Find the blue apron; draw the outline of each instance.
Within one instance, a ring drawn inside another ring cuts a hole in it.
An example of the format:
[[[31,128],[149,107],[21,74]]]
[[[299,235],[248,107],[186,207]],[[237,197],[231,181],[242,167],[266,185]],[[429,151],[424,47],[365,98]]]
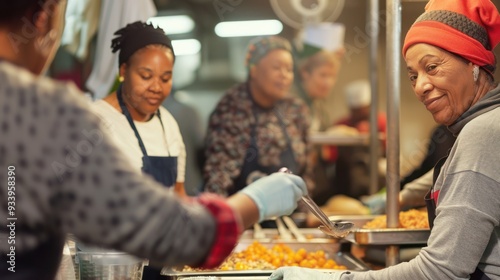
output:
[[[425,201],[427,209],[428,215],[428,219],[430,228],[432,229],[434,220],[435,220],[436,214],[435,215],[437,204],[432,196],[433,188],[425,195]],[[470,280],[492,280],[482,271],[477,266],[475,270],[470,276]],[[435,166],[433,173],[433,186],[437,179],[441,169],[447,159],[447,155],[439,160]]]
[[[121,90],[122,86],[120,85],[117,91],[117,96],[119,104],[123,114],[125,115],[130,125],[134,132],[137,139],[143,155],[142,159],[143,163],[142,170],[145,173],[153,176],[156,181],[162,184],[166,187],[169,188],[175,185],[177,174],[177,157],[167,156],[148,156],[145,146],[129,112],[124,102]],[[144,269],[142,279],[145,280],[151,280],[164,279],[160,273],[162,269],[150,266],[145,266]],[[163,131],[163,135],[165,135],[164,127],[159,110],[156,113],[160,121]]]
[[[255,171],[259,171],[268,174],[276,172],[282,167],[286,167],[295,174],[300,174],[300,168],[294,157],[291,141],[286,129],[286,125],[279,111],[273,109],[280,123],[280,125],[287,142],[287,149],[282,152],[280,156],[280,166],[262,166],[259,162],[259,150],[256,137],[256,129],[258,122],[258,115],[256,105],[254,105],[253,112],[255,121],[251,128],[250,137],[250,144],[246,151],[242,168],[239,176],[234,181],[233,188],[228,191],[230,195],[235,193],[247,186],[247,179],[250,174]]]
[[[130,113],[124,103],[120,85],[117,91],[117,96],[119,104],[123,114],[125,115],[130,125],[134,132],[143,155],[142,160],[143,162],[142,171],[147,174],[153,176],[155,180],[167,187],[175,186],[177,174],[177,157],[167,156],[148,156],[145,146],[134,123]],[[160,121],[163,131],[163,137],[165,134],[164,128],[159,109],[156,114]]]

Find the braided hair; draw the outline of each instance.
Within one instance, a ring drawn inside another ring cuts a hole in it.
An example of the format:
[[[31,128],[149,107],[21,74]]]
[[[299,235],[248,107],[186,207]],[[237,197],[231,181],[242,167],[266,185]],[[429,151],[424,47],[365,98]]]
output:
[[[170,49],[175,61],[175,55],[170,38],[165,34],[164,30],[158,27],[155,27],[151,24],[145,23],[137,20],[136,22],[129,24],[125,27],[120,29],[113,34],[117,36],[111,42],[112,53],[119,51],[119,65],[126,63],[133,54],[138,50],[148,45],[156,44],[163,45]]]

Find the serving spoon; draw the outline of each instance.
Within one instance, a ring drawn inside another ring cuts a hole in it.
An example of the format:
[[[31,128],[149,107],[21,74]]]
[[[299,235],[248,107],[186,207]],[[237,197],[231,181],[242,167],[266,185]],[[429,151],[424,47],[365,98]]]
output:
[[[343,238],[347,236],[350,232],[354,230],[353,228],[354,224],[351,222],[347,222],[343,221],[339,222],[332,222],[328,217],[319,207],[313,200],[310,196],[306,194],[306,195],[302,196],[302,200],[313,214],[317,217],[322,224],[318,228],[324,233],[335,238]],[[278,172],[293,174],[287,167],[281,167]]]

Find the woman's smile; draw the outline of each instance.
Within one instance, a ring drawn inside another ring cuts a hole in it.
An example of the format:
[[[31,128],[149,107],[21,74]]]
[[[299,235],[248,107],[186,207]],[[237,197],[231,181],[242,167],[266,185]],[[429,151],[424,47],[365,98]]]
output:
[[[437,111],[444,105],[444,101],[443,99],[444,95],[440,95],[440,96],[429,98],[427,99],[423,102],[426,107],[427,110],[432,113]]]

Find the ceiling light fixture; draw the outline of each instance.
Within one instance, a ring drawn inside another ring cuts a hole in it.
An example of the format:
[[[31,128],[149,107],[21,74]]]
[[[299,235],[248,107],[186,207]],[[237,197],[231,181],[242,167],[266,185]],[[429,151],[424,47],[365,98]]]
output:
[[[283,25],[280,21],[272,19],[274,20],[262,20],[240,21],[230,21],[222,22],[218,23],[215,27],[215,33],[220,37],[236,37],[253,36],[274,35],[279,34],[283,29]]]
[[[172,43],[174,51],[176,56],[187,55],[193,55],[199,53],[201,49],[201,44],[198,40],[194,39],[185,39],[181,40],[173,40]]]
[[[192,18],[186,15],[175,15],[171,16],[159,16],[150,18],[147,22],[152,24],[163,29],[167,35],[180,34],[188,33],[194,30],[195,26],[195,23]]]

